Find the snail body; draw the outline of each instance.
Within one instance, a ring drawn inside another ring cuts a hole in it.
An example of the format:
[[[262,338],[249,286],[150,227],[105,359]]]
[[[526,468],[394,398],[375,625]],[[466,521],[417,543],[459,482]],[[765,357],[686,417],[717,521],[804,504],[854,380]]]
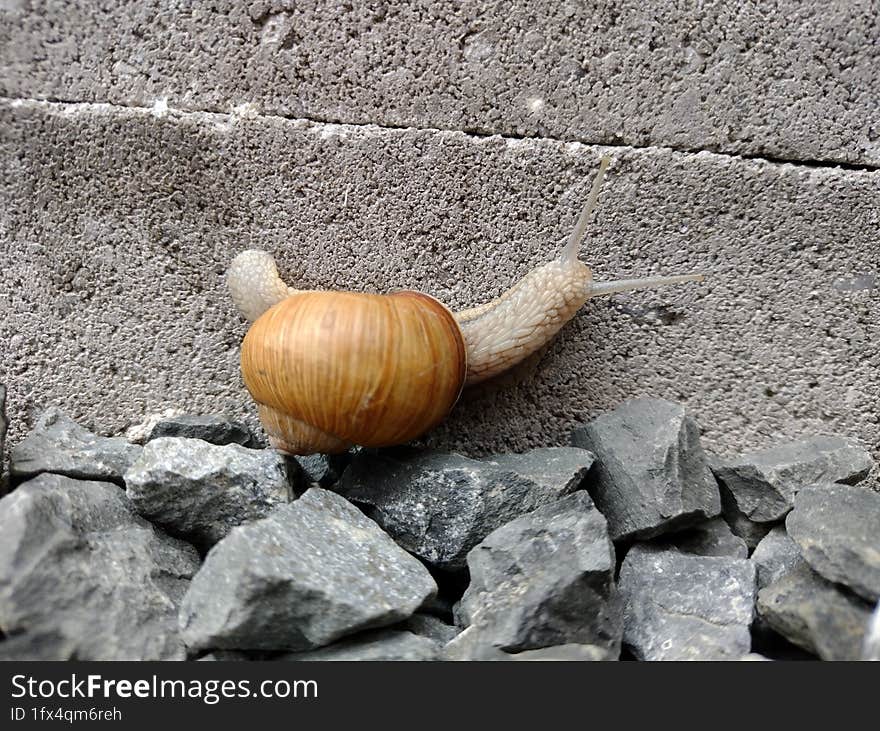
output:
[[[244,383],[258,405],[261,420],[273,446],[291,454],[331,453],[344,451],[355,444],[372,447],[387,446],[412,440],[439,423],[453,407],[463,387],[491,378],[505,371],[542,348],[592,296],[703,279],[697,274],[596,283],[588,266],[578,259],[579,247],[596,202],[608,158],[603,158],[588,200],[569,239],[557,258],[532,270],[506,292],[491,302],[454,314],[434,298],[421,293],[405,291],[384,295],[341,292],[295,290],[282,283],[271,255],[251,249],[236,256],[226,276],[236,306],[252,324],[243,342],[241,361]]]

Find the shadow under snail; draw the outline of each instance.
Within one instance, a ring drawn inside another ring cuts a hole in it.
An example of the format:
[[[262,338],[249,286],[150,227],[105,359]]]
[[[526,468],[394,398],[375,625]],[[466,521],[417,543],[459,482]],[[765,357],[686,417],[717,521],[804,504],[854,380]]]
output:
[[[292,454],[339,453],[355,445],[378,447],[409,442],[438,424],[450,412],[465,387],[499,375],[543,347],[590,297],[703,279],[699,274],[599,282],[593,281],[590,268],[578,259],[579,248],[596,203],[609,158],[603,158],[584,208],[569,239],[555,259],[532,270],[506,292],[491,302],[455,313],[427,294],[405,290],[384,295],[351,292],[294,290],[282,282],[271,254],[255,250],[242,251],[232,262],[226,280],[237,308],[252,324],[242,343],[241,364],[244,383],[258,405],[259,415],[273,447]]]

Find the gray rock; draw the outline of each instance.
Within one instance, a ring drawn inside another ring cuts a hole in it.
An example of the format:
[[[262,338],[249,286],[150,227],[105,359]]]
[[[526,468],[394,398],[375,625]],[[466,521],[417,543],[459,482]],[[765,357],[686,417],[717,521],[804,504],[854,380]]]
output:
[[[112,438],[98,436],[79,425],[55,408],[49,408],[40,418],[31,432],[12,449],[10,473],[14,480],[27,479],[41,473],[54,473],[85,480],[108,480],[121,484],[124,473],[140,454],[142,448],[118,437]]]
[[[619,648],[621,627],[614,578],[615,562],[613,545],[609,538],[605,519],[595,508],[586,492],[579,492],[522,516],[495,530],[467,555],[471,581],[456,609],[457,624],[476,627],[484,638],[503,651],[512,652],[570,643],[594,644],[609,648]]]
[[[161,437],[147,443],[140,456],[125,473],[124,479],[128,496],[139,513],[171,534],[189,540],[205,550],[221,539],[235,526],[264,517],[275,507],[293,499],[286,459],[274,450],[252,450],[237,444],[217,446],[201,440],[176,437]]]
[[[166,417],[156,423],[148,437],[148,441],[162,437],[177,437],[199,439],[215,445],[237,444],[245,446],[255,446],[256,442],[252,433],[245,424],[220,415],[205,415],[183,414],[175,416]]]
[[[465,567],[467,552],[494,530],[520,515],[562,497],[578,487],[580,478],[593,462],[590,452],[568,448],[553,450],[543,449],[499,461],[495,464],[448,453],[408,450],[364,452],[356,456],[334,489],[363,507],[368,514],[405,549],[441,570],[456,570]]]
[[[750,519],[739,510],[735,501],[729,492],[721,487],[722,517],[727,523],[734,535],[742,539],[750,550],[754,550],[760,542],[779,522],[757,522]]]
[[[761,620],[788,640],[825,660],[858,660],[861,656],[863,641],[871,612],[870,607],[858,599],[842,592],[803,564],[758,593],[757,610]]]
[[[470,627],[457,636],[443,648],[443,658],[450,661],[609,661],[618,659],[619,650],[594,645],[568,644],[530,650],[514,653],[507,653],[491,643],[491,638],[487,636],[477,627]]]
[[[515,661],[577,661],[581,662],[586,661],[592,662],[614,660],[618,659],[607,648],[594,645],[578,644],[567,644],[557,646],[525,651],[511,655],[511,659]]]
[[[191,578],[199,568],[198,556],[191,546],[160,533],[136,514],[122,491],[115,484],[74,480],[60,475],[44,474],[23,484],[0,501],[0,631],[8,635],[25,635],[15,640],[23,647],[39,648],[38,656],[43,659],[116,660],[184,659],[186,652],[177,627],[177,608]]]
[[[729,557],[687,555],[673,549],[662,549],[645,545],[636,545],[631,548],[622,565],[620,576],[620,589],[625,601],[624,644],[630,647],[636,657],[645,660],[716,660],[737,659],[750,651],[751,643],[749,628],[753,618],[755,593],[755,569],[749,560]]]
[[[15,661],[64,661],[76,659],[77,640],[58,631],[38,629],[2,639],[0,643],[0,662]]]
[[[745,541],[734,534],[726,522],[721,518],[714,518],[684,532],[665,537],[661,544],[666,547],[674,547],[685,553],[707,556],[728,556],[738,558],[748,558],[748,547]]]
[[[761,541],[752,553],[751,560],[756,568],[758,590],[762,589],[780,580],[786,575],[801,566],[806,565],[798,545],[791,539],[786,530],[785,526],[780,525],[773,528]]]
[[[875,608],[867,627],[864,639],[862,651],[862,659],[869,661],[880,661],[880,602]]]
[[[723,489],[728,492],[739,511],[752,521],[763,522],[779,520],[792,508],[794,497],[801,488],[809,484],[828,481],[854,484],[866,476],[874,464],[870,454],[855,441],[844,437],[832,436],[817,436],[806,440],[746,454],[714,464],[713,469]]]
[[[873,604],[880,598],[880,494],[859,486],[828,483],[803,487],[795,498],[794,509],[787,517],[786,524],[789,535],[797,543],[804,558],[814,570],[830,581],[843,584]]]
[[[407,631],[387,630],[380,630],[361,635],[315,650],[286,655],[280,659],[292,661],[431,661],[441,659],[441,644],[434,640]]]
[[[532,481],[547,490],[563,495],[573,492],[581,488],[589,470],[595,459],[594,455],[586,450],[574,447],[548,447],[534,449],[525,453],[513,453],[494,455],[482,460],[495,467],[513,472]]]
[[[405,622],[405,628],[412,633],[434,640],[444,645],[448,643],[458,635],[460,630],[456,627],[445,622],[441,619],[433,615],[422,613],[416,613]]]
[[[149,440],[153,430],[158,423],[167,419],[182,415],[184,412],[177,408],[173,407],[168,407],[159,412],[154,412],[143,414],[138,414],[138,418],[127,424],[124,433],[125,438],[130,442],[135,444],[142,445],[146,444]]]
[[[352,459],[353,453],[347,452],[342,454],[331,455],[319,454],[304,456],[297,456],[296,459],[303,470],[308,481],[324,488],[329,488],[337,482]]]
[[[244,661],[248,661],[252,659],[247,653],[239,651],[229,650],[218,650],[199,657],[197,661],[211,662],[209,661],[222,662],[228,662],[232,661],[237,662]]]
[[[720,513],[720,496],[700,443],[698,426],[685,412],[681,405],[657,399],[634,399],[572,431],[572,443],[595,452],[597,460],[589,490],[599,509],[607,518],[613,540],[652,537],[697,524]]]
[[[750,559],[755,566],[757,578],[758,591],[778,581],[788,574],[802,566],[807,566],[796,543],[788,535],[784,525],[777,525],[759,542]],[[777,645],[776,634],[767,624],[760,615],[756,615],[752,628],[753,641],[757,640]]]
[[[276,508],[269,517],[234,529],[210,551],[202,568],[193,581],[181,607],[181,625],[187,645],[195,649],[276,649],[303,650],[325,645],[348,634],[405,620],[436,592],[436,584],[421,563],[401,549],[369,519],[341,497],[320,488],[311,488],[296,502]]]
[[[465,629],[445,645],[443,649],[443,659],[450,661],[509,661],[513,656],[493,644],[491,634],[476,626],[472,626]]]

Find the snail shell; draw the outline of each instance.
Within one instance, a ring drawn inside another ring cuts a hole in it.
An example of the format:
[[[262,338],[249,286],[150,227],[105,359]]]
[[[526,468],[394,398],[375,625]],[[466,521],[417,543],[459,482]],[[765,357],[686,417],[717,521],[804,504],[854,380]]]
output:
[[[289,296],[256,320],[242,344],[241,364],[244,383],[259,406],[260,417],[275,446],[290,453],[341,452],[354,444],[375,447],[410,441],[442,421],[457,401],[465,380],[466,366],[465,344],[453,314],[437,300],[419,292],[405,291],[384,295],[343,292],[310,291]]]

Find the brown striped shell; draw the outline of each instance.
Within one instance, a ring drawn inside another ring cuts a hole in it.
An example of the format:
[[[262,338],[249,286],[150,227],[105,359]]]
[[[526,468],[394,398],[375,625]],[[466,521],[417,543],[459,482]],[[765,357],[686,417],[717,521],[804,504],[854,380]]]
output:
[[[465,345],[453,314],[436,300],[422,293],[406,291],[385,295],[344,292],[306,291],[293,294],[270,308],[255,321],[242,342],[241,363],[245,385],[257,403],[261,419],[274,447],[295,454],[342,452],[354,444],[372,447],[388,446],[412,440],[439,423],[453,407],[463,387],[466,370]]]

